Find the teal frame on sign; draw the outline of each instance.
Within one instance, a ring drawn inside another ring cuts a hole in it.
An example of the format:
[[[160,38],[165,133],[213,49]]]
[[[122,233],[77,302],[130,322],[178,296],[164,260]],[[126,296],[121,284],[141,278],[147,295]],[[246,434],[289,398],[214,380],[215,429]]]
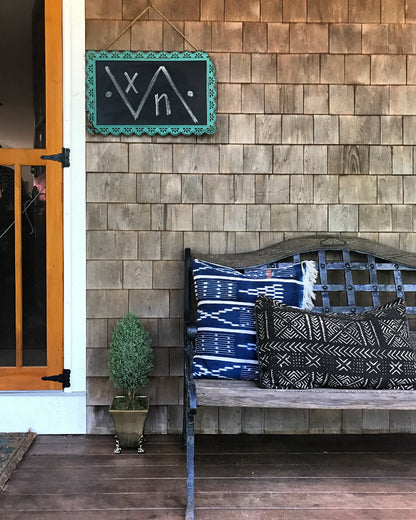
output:
[[[148,52],[116,51],[87,51],[86,56],[88,130],[91,134],[114,135],[140,135],[144,134],[151,135],[193,135],[212,134],[216,132],[216,87],[215,68],[207,53],[201,51],[193,52]]]

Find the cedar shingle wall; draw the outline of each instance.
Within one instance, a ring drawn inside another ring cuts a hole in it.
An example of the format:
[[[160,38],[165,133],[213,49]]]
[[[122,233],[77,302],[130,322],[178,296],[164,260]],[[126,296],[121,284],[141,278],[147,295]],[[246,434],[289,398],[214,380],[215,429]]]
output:
[[[298,234],[321,232],[357,233],[404,249],[416,250],[414,221],[416,194],[414,147],[416,140],[416,0],[153,0],[155,4],[197,47],[209,53],[217,69],[217,132],[214,136],[142,137],[87,137],[88,350],[88,432],[105,433],[112,427],[106,409],[115,390],[107,379],[108,340],[116,320],[129,310],[137,313],[150,328],[157,363],[148,389],[153,407],[146,427],[149,432],[177,432],[181,429],[182,361],[182,254],[184,245],[205,253],[252,250]],[[416,431],[416,416],[400,412],[245,411],[201,410],[197,418],[198,428],[208,432],[331,432]],[[148,5],[147,0],[86,0],[86,49],[102,49]],[[114,50],[194,50],[152,9],[113,45]]]

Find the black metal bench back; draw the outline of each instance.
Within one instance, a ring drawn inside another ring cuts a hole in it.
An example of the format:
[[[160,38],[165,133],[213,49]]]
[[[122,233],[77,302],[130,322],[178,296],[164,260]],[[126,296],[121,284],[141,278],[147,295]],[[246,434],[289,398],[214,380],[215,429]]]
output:
[[[317,282],[314,287],[317,298],[315,311],[325,313],[333,312],[348,313],[358,313],[376,307],[393,299],[400,297],[406,302],[408,315],[416,314],[415,298],[414,294],[416,290],[416,269],[379,258],[371,254],[365,254],[347,250],[327,250],[322,249],[315,251],[310,251],[306,254],[296,254],[282,261],[266,263],[266,267],[282,267],[306,259],[315,261],[319,274]]]
[[[315,260],[319,275],[314,287],[316,298],[314,310],[321,312],[358,313],[378,306],[399,297],[405,301],[409,317],[416,315],[416,255],[378,244],[368,240],[358,238],[318,237],[290,240],[265,249],[249,253],[225,255],[201,255],[197,257],[211,262],[236,268],[242,272],[250,268],[262,266],[271,267],[279,267],[305,260]],[[194,320],[195,307],[191,264],[193,256],[188,248],[185,254],[185,322],[191,324]]]

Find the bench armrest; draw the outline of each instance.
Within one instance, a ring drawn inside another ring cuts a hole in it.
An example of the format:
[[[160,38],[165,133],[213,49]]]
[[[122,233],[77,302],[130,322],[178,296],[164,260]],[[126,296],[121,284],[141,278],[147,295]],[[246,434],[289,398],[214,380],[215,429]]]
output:
[[[191,339],[195,339],[197,335],[197,325],[194,323],[187,323],[189,324],[185,324],[185,335],[187,336]]]
[[[196,414],[197,407],[196,392],[195,382],[192,380],[188,381],[187,387],[188,391],[189,407],[189,412],[193,414]]]
[[[197,334],[197,327],[195,323],[186,323],[184,333],[184,369],[185,397],[188,401],[189,411],[194,414],[196,411],[197,406],[196,399],[196,391],[195,384],[193,380],[193,359],[195,351],[195,342]]]

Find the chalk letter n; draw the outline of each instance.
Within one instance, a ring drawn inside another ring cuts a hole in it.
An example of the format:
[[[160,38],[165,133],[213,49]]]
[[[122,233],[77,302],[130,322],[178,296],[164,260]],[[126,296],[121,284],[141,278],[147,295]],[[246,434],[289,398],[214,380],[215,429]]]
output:
[[[165,99],[165,103],[166,113],[167,116],[171,115],[171,109],[169,99],[166,93],[163,94],[159,96],[159,94],[155,94],[155,108],[156,116],[159,116],[159,106],[160,100]]]

